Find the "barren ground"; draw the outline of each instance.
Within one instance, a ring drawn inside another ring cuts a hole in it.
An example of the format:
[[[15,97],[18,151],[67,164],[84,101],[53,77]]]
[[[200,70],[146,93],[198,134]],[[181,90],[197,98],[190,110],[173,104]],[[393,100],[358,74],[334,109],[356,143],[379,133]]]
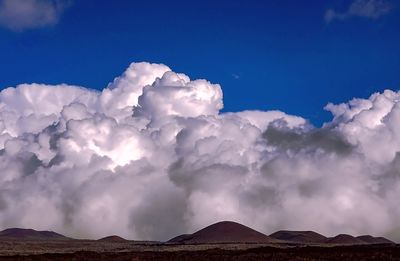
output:
[[[64,240],[42,241],[0,241],[0,260],[122,260],[269,260],[273,261],[284,260],[298,261],[331,260],[400,260],[400,245],[364,245],[342,246],[283,244],[222,244],[170,245],[152,242],[139,242],[135,241],[117,242],[102,242],[91,240]]]

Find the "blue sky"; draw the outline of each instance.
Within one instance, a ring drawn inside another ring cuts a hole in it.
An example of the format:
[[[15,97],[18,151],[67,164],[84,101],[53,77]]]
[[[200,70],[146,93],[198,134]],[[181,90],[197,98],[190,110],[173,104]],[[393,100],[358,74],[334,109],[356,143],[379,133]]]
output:
[[[14,6],[6,8],[8,0],[0,0],[0,88],[35,82],[52,84],[63,83],[74,84],[97,89],[101,89],[126,69],[131,62],[146,61],[166,64],[175,71],[184,73],[193,78],[204,78],[212,82],[221,84],[224,94],[225,111],[239,111],[249,109],[269,110],[276,109],[292,114],[304,116],[317,126],[332,117],[322,109],[328,102],[341,103],[355,97],[367,97],[374,92],[389,89],[398,90],[400,85],[400,0],[312,1],[259,1],[253,0],[205,1],[111,1],[11,0],[15,3],[27,1],[32,3],[31,19],[20,21]],[[43,16],[35,16],[36,7],[47,12],[51,6],[54,12],[43,20]]]

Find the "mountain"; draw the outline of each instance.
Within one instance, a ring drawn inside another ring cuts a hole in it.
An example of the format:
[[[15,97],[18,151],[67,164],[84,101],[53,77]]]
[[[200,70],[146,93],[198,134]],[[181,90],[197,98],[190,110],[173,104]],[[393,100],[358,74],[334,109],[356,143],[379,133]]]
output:
[[[99,239],[98,240],[98,241],[107,242],[122,242],[127,241],[127,240],[123,238],[116,235],[111,235],[113,236],[109,236]]]
[[[184,234],[177,236],[167,241],[168,242],[173,243],[177,243],[182,242],[186,239],[190,238],[192,234]]]
[[[383,237],[374,237],[370,235],[365,235],[361,236],[358,236],[357,238],[369,244],[394,244],[394,242],[390,240]]]
[[[3,239],[9,239],[30,240],[45,240],[64,239],[70,239],[63,235],[50,231],[38,231],[31,229],[14,228],[10,228],[4,230],[0,232],[0,240]]]
[[[352,244],[350,245],[357,244],[363,244],[367,243],[362,240],[353,236],[346,234],[340,234],[336,236],[329,238],[325,241],[325,243],[332,244]]]
[[[318,233],[311,231],[294,231],[282,230],[274,233],[270,235],[269,236],[276,239],[293,242],[302,243],[324,243],[327,239],[328,238]]]
[[[196,244],[217,243],[275,243],[280,241],[277,240],[250,228],[235,222],[229,221],[223,221],[211,225],[196,232],[192,234],[178,236],[168,241],[170,243]]]

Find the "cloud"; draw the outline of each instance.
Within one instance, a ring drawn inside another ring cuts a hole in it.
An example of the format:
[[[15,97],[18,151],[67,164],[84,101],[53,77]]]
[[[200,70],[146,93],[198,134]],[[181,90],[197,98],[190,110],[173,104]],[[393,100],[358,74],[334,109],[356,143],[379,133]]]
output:
[[[70,5],[71,1],[67,0],[0,0],[0,26],[10,30],[18,32],[30,29],[40,28],[50,26],[57,24],[64,10]]]
[[[382,16],[388,14],[392,9],[392,5],[388,2],[384,0],[354,0],[345,12],[338,12],[333,9],[328,9],[325,14],[325,22],[329,23],[335,20],[344,20],[353,17],[362,17],[372,19],[377,19]]]
[[[233,73],[230,75],[234,78],[233,79],[237,80],[240,79],[240,75],[235,73]]]
[[[72,237],[95,238],[115,234],[134,239],[164,240],[181,233],[187,233],[219,220],[234,220],[268,233],[281,229],[315,230],[328,235],[341,233],[382,235],[400,241],[399,217],[400,175],[400,136],[398,129],[400,122],[400,92],[388,90],[373,94],[367,99],[356,99],[340,104],[328,104],[325,108],[334,114],[333,120],[320,128],[316,128],[303,118],[278,111],[246,111],[231,113],[220,113],[223,106],[221,87],[206,80],[194,80],[161,64],[133,63],[121,76],[116,78],[101,92],[77,86],[64,85],[23,84],[0,91],[0,228],[17,227],[54,230]]]

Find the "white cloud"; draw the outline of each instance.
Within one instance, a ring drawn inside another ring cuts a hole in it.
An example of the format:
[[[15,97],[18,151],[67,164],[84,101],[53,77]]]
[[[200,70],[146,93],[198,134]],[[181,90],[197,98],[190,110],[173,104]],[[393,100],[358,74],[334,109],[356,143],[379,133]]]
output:
[[[49,26],[57,24],[64,10],[70,4],[70,0],[0,0],[0,26],[16,32]]]
[[[325,108],[333,113],[334,119],[320,128],[313,127],[305,119],[278,111],[246,111],[234,113],[222,113],[222,91],[219,85],[203,80],[192,80],[186,75],[173,72],[164,64],[134,63],[101,92],[75,86],[59,85],[24,84],[2,90],[0,96],[0,228],[23,227],[54,230],[74,237],[97,238],[111,234],[118,234],[127,238],[163,240],[181,233],[186,233],[220,220],[234,220],[268,233],[280,229],[302,229],[313,230],[330,235],[341,233],[384,235],[396,240],[400,240],[398,199],[400,195],[400,136],[398,130],[400,122],[400,92],[388,91],[376,93],[367,99],[355,99],[339,105],[329,104]]]
[[[328,24],[334,20],[344,20],[353,17],[362,17],[372,19],[376,19],[390,12],[392,8],[391,4],[385,0],[354,0],[345,12],[338,12],[333,9],[328,9],[325,14],[325,20]]]
[[[240,79],[240,75],[235,73],[232,73],[231,76],[236,80]]]

